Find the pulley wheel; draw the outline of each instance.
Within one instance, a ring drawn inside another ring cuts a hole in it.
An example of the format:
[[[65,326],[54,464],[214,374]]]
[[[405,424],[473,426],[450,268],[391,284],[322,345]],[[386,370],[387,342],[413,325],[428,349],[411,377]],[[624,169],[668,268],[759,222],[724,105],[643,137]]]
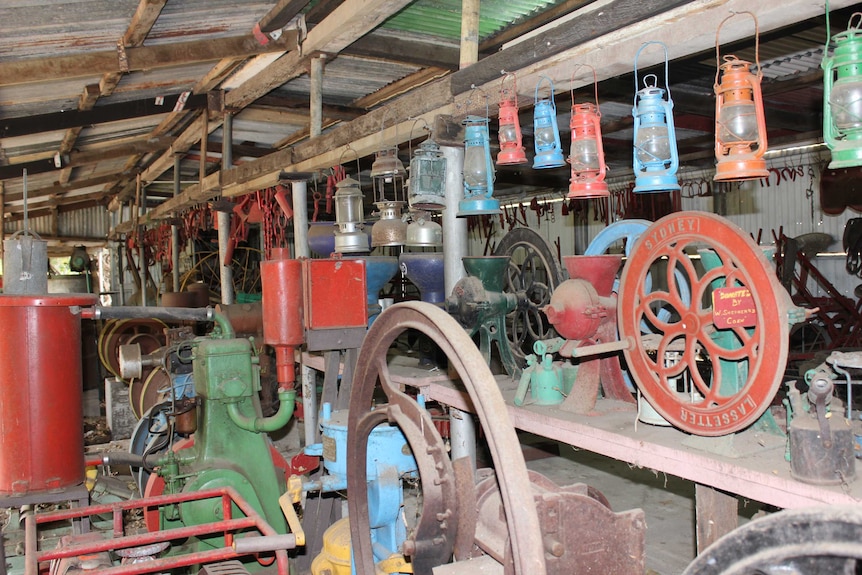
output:
[[[402,550],[410,559],[415,575],[430,575],[434,567],[449,562],[458,549],[471,551],[475,517],[469,510],[470,494],[475,492],[473,473],[460,473],[462,460],[451,462],[443,441],[428,411],[402,390],[402,386],[392,380],[387,353],[397,337],[411,328],[426,334],[448,358],[450,368],[454,369],[469,395],[484,432],[500,483],[515,572],[520,575],[545,573],[544,550],[536,507],[522,504],[524,495],[530,493],[530,483],[520,446],[497,383],[481,353],[457,321],[433,304],[421,302],[403,302],[390,307],[377,318],[366,336],[356,365],[350,401],[347,434],[350,447],[347,456],[348,503],[351,537],[357,573],[375,573],[370,530],[366,464],[368,436],[377,425],[387,422],[400,426],[416,459],[421,483],[421,513]]]
[[[624,353],[629,370],[646,399],[672,425],[695,435],[718,436],[739,431],[754,423],[767,408],[781,383],[787,355],[789,305],[772,267],[761,250],[743,230],[719,216],[700,212],[686,212],[663,217],[641,235],[631,253],[622,275],[618,311],[620,336],[634,342]],[[752,309],[755,320],[751,326],[735,326],[719,329],[715,324],[711,296],[715,288],[732,288],[740,293],[751,292],[744,309]],[[717,260],[719,265],[704,266],[690,257],[700,251],[705,253],[704,259]],[[685,298],[685,286],[690,290],[690,298]],[[739,381],[733,385],[726,383],[735,378]],[[649,287],[646,280],[650,273],[652,280]]]
[[[522,296],[515,310],[506,315],[506,328],[510,349],[521,367],[525,365],[525,357],[533,352],[532,348],[535,341],[549,339],[556,335],[542,308],[549,304],[553,292],[563,279],[559,263],[544,238],[529,228],[516,228],[505,235],[494,251],[494,256],[508,256],[510,261],[506,275],[506,292]]]
[[[103,366],[116,378],[121,379],[118,356],[119,348],[123,345],[136,343],[140,345],[142,356],[151,353],[163,345],[165,340],[164,331],[167,327],[165,323],[156,319],[112,319],[107,321],[99,335],[97,346],[99,358]]]

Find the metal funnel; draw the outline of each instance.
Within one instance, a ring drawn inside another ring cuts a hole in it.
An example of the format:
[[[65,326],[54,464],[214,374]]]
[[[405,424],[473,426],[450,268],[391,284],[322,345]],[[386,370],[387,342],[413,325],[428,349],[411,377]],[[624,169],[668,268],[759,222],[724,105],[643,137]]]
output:
[[[444,264],[443,252],[433,252],[417,253],[405,252],[399,255],[400,269],[405,275],[419,290],[422,302],[439,303],[445,301]]]
[[[594,288],[599,296],[606,297],[611,295],[614,281],[619,270],[623,255],[618,254],[608,255],[578,255],[566,256],[562,258],[564,264],[571,279],[583,279],[590,283]]]
[[[510,256],[471,256],[461,258],[466,271],[471,276],[477,277],[481,282],[486,291],[492,292],[503,293],[506,281],[506,272],[510,260]]]

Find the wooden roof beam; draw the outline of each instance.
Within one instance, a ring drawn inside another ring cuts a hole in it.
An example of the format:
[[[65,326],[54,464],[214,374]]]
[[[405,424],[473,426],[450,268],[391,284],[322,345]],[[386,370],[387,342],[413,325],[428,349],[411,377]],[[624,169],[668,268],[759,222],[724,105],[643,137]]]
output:
[[[118,73],[176,66],[186,64],[249,56],[263,53],[295,50],[298,45],[299,30],[289,30],[284,32],[278,41],[271,42],[265,46],[260,45],[251,34],[223,38],[216,42],[209,39],[130,48],[125,49],[127,66],[121,67],[117,51],[103,51],[19,60],[7,60],[0,62],[0,86],[14,85],[42,81],[53,81],[64,78],[88,77],[97,74]]]

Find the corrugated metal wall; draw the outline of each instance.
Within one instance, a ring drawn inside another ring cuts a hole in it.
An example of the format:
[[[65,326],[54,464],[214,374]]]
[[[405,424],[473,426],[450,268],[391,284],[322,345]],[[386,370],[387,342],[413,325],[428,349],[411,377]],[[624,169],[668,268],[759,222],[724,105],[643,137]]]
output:
[[[812,153],[774,159],[768,163],[769,167],[781,171],[780,182],[776,173],[771,173],[769,182],[752,181],[731,185],[726,195],[724,216],[756,238],[760,235],[760,242],[765,245],[773,243],[773,233],[778,234],[781,229],[788,238],[814,232],[830,234],[834,240],[827,253],[815,257],[814,264],[840,292],[854,299],[853,290],[862,280],[845,272],[842,241],[844,227],[847,220],[861,215],[848,210],[837,216],[830,216],[821,211],[819,202],[820,158]],[[554,253],[559,252],[562,256],[582,253],[592,238],[605,227],[596,217],[593,200],[589,202],[590,212],[561,216],[561,198],[564,192],[560,191],[549,202],[555,214],[538,219],[534,211],[526,209],[527,224],[546,239]],[[697,197],[700,190],[697,184],[702,180],[711,182],[715,170],[704,170],[679,174],[682,189],[681,209],[714,212],[715,196]],[[489,241],[481,228],[472,230],[470,236],[470,255],[481,255],[498,243],[508,229],[495,219],[494,232]],[[622,191],[630,185],[629,181],[615,181],[610,185],[612,193]],[[821,295],[814,285],[809,288]]]
[[[85,238],[98,240],[106,238],[109,230],[109,212],[102,206],[94,206],[89,208],[58,213],[58,228],[57,233],[60,237]],[[29,229],[40,235],[53,236],[53,217],[48,215],[29,219]],[[23,229],[23,220],[4,222],[4,231],[7,235]]]

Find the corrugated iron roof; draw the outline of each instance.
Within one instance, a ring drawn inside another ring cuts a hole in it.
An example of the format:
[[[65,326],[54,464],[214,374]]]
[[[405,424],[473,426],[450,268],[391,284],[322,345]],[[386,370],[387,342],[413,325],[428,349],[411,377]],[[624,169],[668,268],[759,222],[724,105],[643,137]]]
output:
[[[128,104],[128,119],[86,123],[73,141],[71,154],[104,151],[106,157],[72,168],[71,188],[61,194],[63,198],[85,197],[95,192],[116,193],[111,183],[76,187],[79,181],[112,173],[127,180],[135,174],[121,174],[131,159],[139,158],[138,171],[170,154],[168,145],[115,158],[109,151],[132,142],[145,142],[154,138],[154,129],[171,116],[172,104],[145,116],[135,113],[136,106],[195,89],[219,62],[207,61],[123,73],[111,94],[102,96],[92,104],[97,112],[113,105]],[[86,55],[102,51],[116,52],[117,41],[125,34],[141,0],[5,0],[0,6],[0,61],[36,60],[68,54]],[[384,53],[373,56],[349,47],[338,55],[327,55],[323,79],[324,118],[329,112],[342,119],[366,113],[365,106],[377,106],[374,96],[395,85],[397,94],[411,89],[411,79],[422,74],[425,63],[418,64],[414,54]],[[760,45],[767,105],[784,112],[813,109],[822,92],[817,79],[826,30],[821,18],[769,36]],[[249,34],[256,23],[277,5],[275,0],[173,0],[166,2],[143,43],[145,47],[167,46],[177,41],[215,41]],[[250,154],[234,153],[235,158],[257,157],[304,135],[309,127],[305,112],[311,87],[307,72],[274,87],[265,98],[234,116],[232,144]],[[433,55],[435,47],[457,49],[461,34],[461,2],[457,0],[416,0],[384,22],[374,36],[421,43]],[[77,111],[84,87],[102,82],[101,72],[82,77],[62,78],[16,85],[0,85],[0,121],[18,118],[46,118],[52,113]],[[698,116],[692,127],[713,114],[712,93],[715,65],[714,53],[703,53],[671,63],[670,79],[674,93],[687,100],[676,108],[689,117]],[[555,0],[483,0],[480,7],[479,38],[485,42],[508,28],[531,19],[548,9],[583,5]],[[631,116],[632,86],[628,76],[609,80],[598,87],[604,124],[618,127],[605,151],[624,160],[631,157],[630,130],[624,120]],[[31,160],[52,158],[70,132],[43,126],[38,133],[0,139],[0,168]],[[199,144],[193,143],[180,169],[184,175],[196,179],[199,169]],[[678,130],[678,139],[710,153],[705,131]],[[31,190],[52,189],[61,172],[33,173],[29,180]],[[558,122],[565,142],[568,136],[569,107],[564,94],[558,94]],[[167,161],[165,171],[152,175],[154,190],[169,191],[173,161]],[[231,66],[205,89],[237,89],[247,78],[233,77],[227,85],[219,82],[230,77]],[[166,132],[173,137],[181,135],[195,116],[186,110]],[[733,44],[737,57],[754,59],[751,39]],[[222,142],[224,131],[217,127],[209,135],[211,161],[221,155],[211,150]],[[6,193],[21,193],[21,177],[6,180]],[[850,12],[846,9],[834,21],[832,35],[841,30]],[[789,88],[778,83],[805,78],[806,84]],[[525,120],[529,113],[528,105],[521,111]],[[281,107],[285,114],[267,113]],[[527,136],[532,126],[522,124]],[[358,108],[356,102],[372,102]]]

